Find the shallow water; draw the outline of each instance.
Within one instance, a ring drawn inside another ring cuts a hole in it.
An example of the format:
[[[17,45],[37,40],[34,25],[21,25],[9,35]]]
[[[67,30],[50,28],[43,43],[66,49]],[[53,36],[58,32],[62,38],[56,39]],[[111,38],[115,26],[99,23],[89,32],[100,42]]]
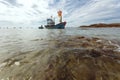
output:
[[[87,79],[95,80],[95,78],[97,78],[96,80],[105,79],[114,80],[112,79],[118,80],[120,79],[119,75],[120,71],[119,66],[120,66],[119,61],[120,61],[118,47],[110,41],[107,40],[112,40],[117,42],[120,43],[120,29],[118,28],[102,28],[98,29],[94,28],[85,29],[77,28],[67,28],[65,29],[1,29],[0,32],[0,79],[3,80],[64,80],[72,80],[75,78],[76,80],[83,79],[89,80]],[[90,37],[99,37],[97,38],[88,38]],[[92,70],[93,74],[90,74]],[[106,38],[104,39],[99,39],[101,38]]]
[[[51,39],[64,38],[67,36],[75,35],[76,36],[80,35],[81,36],[94,37],[107,38],[105,39],[117,40],[119,43],[120,37],[120,28],[85,28],[87,29],[79,28],[68,28],[64,29],[0,29],[0,55],[1,59],[4,58],[5,58],[4,55],[6,56],[6,54],[8,55],[23,53],[29,51],[27,52],[31,51],[38,50],[45,48],[47,45],[48,47],[48,43]]]

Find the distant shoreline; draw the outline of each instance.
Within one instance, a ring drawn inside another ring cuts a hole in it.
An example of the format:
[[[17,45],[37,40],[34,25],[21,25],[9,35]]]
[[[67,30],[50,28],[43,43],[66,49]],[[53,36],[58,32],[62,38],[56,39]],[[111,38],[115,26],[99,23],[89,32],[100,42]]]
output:
[[[110,28],[115,27],[120,28],[120,23],[112,23],[108,24],[104,23],[99,23],[97,24],[93,24],[89,25],[85,26],[87,25],[80,26],[80,28]]]

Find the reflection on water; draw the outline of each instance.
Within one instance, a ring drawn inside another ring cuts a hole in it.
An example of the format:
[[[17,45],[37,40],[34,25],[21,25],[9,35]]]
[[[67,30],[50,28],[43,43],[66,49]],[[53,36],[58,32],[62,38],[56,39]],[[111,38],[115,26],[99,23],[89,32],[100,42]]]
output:
[[[64,36],[65,32],[65,30],[63,29],[55,30],[57,29],[49,29],[51,30],[47,29],[46,32],[47,33],[46,37],[49,39],[54,39],[59,38]]]
[[[50,40],[57,39],[55,38],[60,37],[65,34],[65,31],[63,30],[54,30],[42,29],[44,30],[36,29],[27,29],[29,30],[25,29],[1,29],[0,32],[0,57],[2,57],[3,58],[5,54],[6,57],[6,54],[9,55],[23,53],[29,51],[33,51],[42,49],[48,46],[49,45],[48,42]]]
[[[45,48],[47,45],[48,47],[48,41],[51,40],[59,38],[64,38],[68,35],[81,35],[91,37],[100,37],[109,39],[113,39],[120,40],[120,28],[97,28],[99,29],[93,28],[88,29],[74,28],[68,28],[64,29],[1,29],[0,32],[0,52],[1,50],[0,56],[4,56],[3,55],[2,53],[6,54],[7,53],[12,54],[17,53],[15,54],[29,51],[39,50]]]

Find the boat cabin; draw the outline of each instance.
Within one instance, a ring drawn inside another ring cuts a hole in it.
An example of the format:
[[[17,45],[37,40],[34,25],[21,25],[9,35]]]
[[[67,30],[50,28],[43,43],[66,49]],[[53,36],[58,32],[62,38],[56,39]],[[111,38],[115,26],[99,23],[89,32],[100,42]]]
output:
[[[49,18],[48,20],[47,18],[47,25],[52,26],[50,25],[55,25],[55,21],[53,19]]]

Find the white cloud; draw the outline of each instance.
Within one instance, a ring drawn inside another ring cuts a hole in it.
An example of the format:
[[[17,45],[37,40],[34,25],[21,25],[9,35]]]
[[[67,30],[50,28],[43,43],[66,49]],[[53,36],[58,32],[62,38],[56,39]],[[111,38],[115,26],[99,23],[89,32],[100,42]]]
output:
[[[35,0],[17,0],[18,3],[23,5],[24,6],[29,8],[30,7],[35,3]]]
[[[9,23],[9,22],[14,24],[17,26],[19,26],[21,24],[26,26],[27,25],[35,26],[43,24],[45,24],[45,22],[43,21],[47,20],[45,19],[52,15],[56,18],[56,23],[57,21],[57,10],[61,9],[63,12],[63,19],[68,22],[68,26],[78,26],[84,24],[89,24],[99,22],[114,22],[119,21],[120,15],[118,14],[120,10],[120,4],[119,0],[83,0],[85,1],[81,0],[57,0],[59,1],[55,0],[15,0],[14,3],[16,3],[15,5],[11,4],[13,0],[11,0],[11,2],[8,0],[0,0],[0,21],[0,25],[3,25],[1,22],[4,21],[8,22],[8,24],[3,24],[5,25],[9,25]],[[109,18],[115,18],[113,19],[107,19]]]
[[[96,23],[103,22],[108,22],[107,20],[105,21],[106,18],[115,17],[116,17],[117,20],[118,20],[117,18],[120,18],[120,14],[118,14],[120,10],[120,2],[117,1],[119,0],[103,0],[105,1],[97,0],[92,0],[89,2],[85,4],[87,5],[84,5],[80,8],[77,9],[71,13],[70,17],[67,17],[67,18],[70,22],[72,24],[69,24],[73,26],[75,25],[77,26],[85,24],[90,24],[94,23],[98,22]],[[116,22],[115,18],[114,20],[112,20],[114,19],[109,19],[109,22]]]

